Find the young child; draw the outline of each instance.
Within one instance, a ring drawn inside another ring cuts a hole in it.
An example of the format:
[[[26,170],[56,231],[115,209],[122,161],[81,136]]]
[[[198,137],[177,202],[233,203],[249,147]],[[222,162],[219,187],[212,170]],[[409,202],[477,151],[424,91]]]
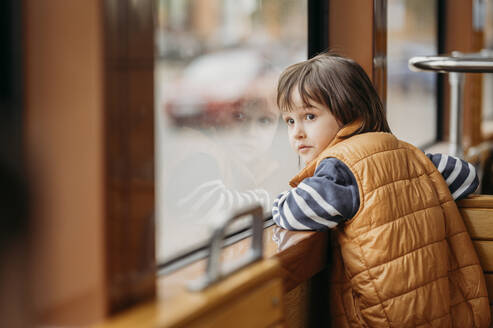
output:
[[[288,129],[290,144],[307,166],[289,182],[293,189],[280,195],[274,204],[272,215],[277,225],[290,230],[322,230],[335,227],[330,300],[333,327],[489,327],[490,312],[485,282],[479,262],[454,200],[464,197],[477,189],[478,179],[473,166],[454,157],[443,155],[426,155],[413,146],[397,139],[391,134],[380,99],[363,69],[355,61],[334,55],[322,54],[311,59],[288,67],[279,78],[277,102]]]

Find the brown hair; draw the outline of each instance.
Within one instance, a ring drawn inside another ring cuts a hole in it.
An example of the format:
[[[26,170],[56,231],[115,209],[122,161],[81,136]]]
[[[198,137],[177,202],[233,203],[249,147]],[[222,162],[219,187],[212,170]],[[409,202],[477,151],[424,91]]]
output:
[[[391,132],[383,109],[383,105],[369,78],[361,66],[354,61],[335,54],[323,53],[308,60],[289,66],[281,75],[278,82],[277,99],[277,104],[281,112],[291,112],[294,106],[292,96],[293,89],[297,87],[304,105],[310,107],[314,102],[326,106],[339,122],[344,125],[348,124],[358,119],[362,119],[362,126],[358,131],[346,137],[367,132]]]

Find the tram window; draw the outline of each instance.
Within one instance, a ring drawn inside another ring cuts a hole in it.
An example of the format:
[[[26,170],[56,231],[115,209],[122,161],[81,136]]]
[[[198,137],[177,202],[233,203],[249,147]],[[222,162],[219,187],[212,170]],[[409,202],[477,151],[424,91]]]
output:
[[[270,211],[271,203],[280,192],[288,187],[286,182],[296,173],[298,162],[286,140],[285,125],[280,123],[275,104],[275,89],[278,76],[283,68],[292,63],[306,59],[307,49],[307,1],[242,0],[156,0],[156,29],[155,92],[157,192],[156,203],[156,248],[157,262],[162,264],[204,245],[210,233],[208,227],[210,222],[233,210],[242,208],[256,202],[261,203],[267,215]]]
[[[408,60],[414,56],[437,55],[437,35],[436,31],[437,21],[436,9],[437,5],[436,0],[388,0],[388,37],[387,48],[388,62],[387,117],[393,133],[399,138],[420,147],[433,143],[436,139],[436,74],[420,72],[411,72],[408,67]]]

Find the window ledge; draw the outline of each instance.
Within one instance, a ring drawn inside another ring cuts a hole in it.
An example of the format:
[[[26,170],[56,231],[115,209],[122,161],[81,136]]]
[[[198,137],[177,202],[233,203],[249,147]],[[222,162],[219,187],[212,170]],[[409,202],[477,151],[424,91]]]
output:
[[[272,225],[264,230],[264,261],[251,266],[253,270],[264,270],[264,277],[268,276],[272,277],[277,276],[282,278],[284,293],[288,292],[323,269],[327,262],[327,256],[328,232],[312,232],[288,231]],[[206,260],[200,260],[170,274],[157,277],[157,297],[155,301],[139,306],[119,315],[105,323],[102,327],[118,327],[127,326],[131,322],[152,326],[167,327],[173,322],[178,322],[181,318],[191,314],[205,304],[185,302],[194,298],[194,293],[187,291],[187,283],[203,275],[205,270]],[[223,249],[222,263],[241,258],[250,247],[251,236]],[[173,311],[177,303],[189,304],[185,307],[179,307],[184,311]],[[244,274],[245,283],[251,283]],[[237,275],[241,277],[241,272],[247,270],[241,270]]]

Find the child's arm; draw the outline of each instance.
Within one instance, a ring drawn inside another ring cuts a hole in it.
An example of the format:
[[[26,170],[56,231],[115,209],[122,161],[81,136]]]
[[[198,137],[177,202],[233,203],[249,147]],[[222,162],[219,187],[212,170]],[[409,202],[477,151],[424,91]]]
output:
[[[358,187],[355,178],[347,166],[340,161],[334,158],[329,158],[322,161],[316,170],[314,176],[303,180],[297,187],[283,193],[275,200],[272,212],[273,219],[277,225],[289,230],[324,230],[335,227],[336,225],[353,216],[359,208],[359,200]]]
[[[340,161],[334,158],[328,158],[321,162],[313,177],[303,180],[299,186],[283,193],[275,200],[272,211],[273,219],[278,226],[290,230],[324,230],[335,227],[340,223],[353,217],[359,207],[359,196],[357,182],[349,169]],[[474,192],[479,185],[479,181],[474,166],[458,158],[441,154],[426,154],[430,159],[444,178],[450,190],[454,200],[459,200]]]
[[[474,166],[465,161],[455,157],[442,154],[425,154],[434,164],[442,175],[446,182],[454,199],[457,200],[464,198],[476,190],[479,184],[479,180]]]
[[[229,212],[234,209],[261,203],[262,207],[267,209],[271,206],[273,197],[264,189],[237,190],[226,185],[222,179],[219,165],[216,159],[209,155],[199,153],[192,156],[183,161],[180,165],[167,181],[166,187],[163,188],[166,210],[173,215],[184,215],[188,217],[213,217],[218,215],[218,213]],[[197,171],[197,163],[200,163],[201,169]]]

